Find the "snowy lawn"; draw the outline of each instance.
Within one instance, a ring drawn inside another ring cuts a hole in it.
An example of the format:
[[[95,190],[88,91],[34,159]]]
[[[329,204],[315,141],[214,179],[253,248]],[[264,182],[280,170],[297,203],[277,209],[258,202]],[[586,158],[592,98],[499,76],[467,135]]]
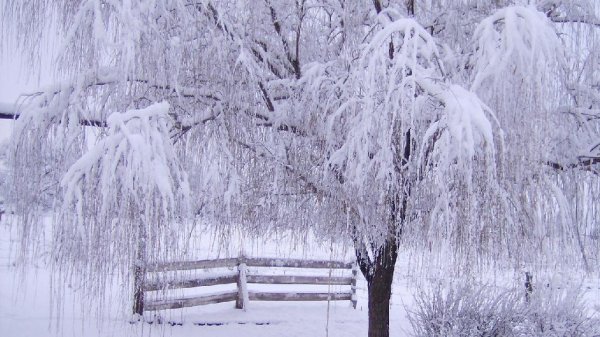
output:
[[[328,322],[327,302],[251,302],[247,311],[233,309],[234,302],[165,311],[161,312],[163,324],[129,324],[127,316],[107,315],[98,320],[102,323],[98,325],[95,318],[86,317],[90,322],[84,323],[84,316],[78,312],[79,306],[72,299],[72,294],[67,294],[66,303],[71,301],[72,305],[66,304],[61,318],[59,331],[49,325],[56,325],[56,314],[50,314],[50,297],[51,291],[48,280],[48,271],[42,267],[35,269],[36,277],[27,279],[26,289],[20,289],[24,284],[19,282],[15,268],[6,264],[4,255],[0,275],[0,326],[9,329],[4,336],[25,337],[56,336],[81,336],[83,327],[86,336],[141,336],[206,336],[325,336]],[[366,336],[367,327],[366,294],[364,282],[360,284],[358,308],[353,310],[349,301],[330,302],[329,315],[329,336]],[[408,295],[405,290],[396,288],[392,310],[391,329],[395,336],[406,336],[407,324],[400,294]],[[152,319],[152,313],[148,313],[146,319]],[[170,326],[169,321],[179,325]],[[115,312],[121,312],[120,308],[115,308]]]
[[[358,279],[358,308],[353,310],[350,301],[333,301],[329,303],[329,314],[327,302],[261,302],[251,301],[247,311],[234,309],[234,302],[157,312],[161,317],[158,321],[154,316],[155,312],[147,312],[145,319],[155,322],[130,324],[127,310],[114,303],[98,318],[82,313],[80,303],[76,298],[77,289],[69,288],[63,297],[64,309],[59,313],[51,307],[50,271],[47,265],[39,264],[27,268],[27,279],[22,280],[15,264],[14,243],[11,249],[11,241],[6,224],[1,224],[0,229],[0,326],[3,330],[0,336],[15,337],[69,336],[103,337],[116,336],[273,336],[326,336],[328,331],[330,336],[367,336],[367,317],[366,284],[363,278]],[[394,336],[406,336],[410,330],[403,301],[413,302],[407,287],[396,281],[391,310],[391,331]],[[297,286],[293,289],[312,291],[323,291],[323,287]],[[225,287],[235,288],[235,284],[211,287],[211,291],[218,291]],[[291,289],[286,286],[267,286],[272,291]],[[265,285],[250,285],[250,289],[264,290]],[[273,251],[268,249],[260,252],[266,255],[273,255]],[[186,293],[192,295],[197,289]],[[336,285],[331,291],[339,290]]]
[[[356,310],[352,309],[350,301],[331,301],[328,308],[327,302],[261,302],[251,301],[247,311],[234,309],[234,302],[156,312],[160,317],[155,317],[155,312],[147,312],[144,320],[154,322],[130,324],[127,308],[123,308],[120,302],[111,302],[99,317],[84,315],[80,309],[80,302],[74,297],[78,290],[69,288],[62,298],[64,305],[63,311],[59,313],[50,306],[52,293],[48,266],[41,263],[28,268],[27,278],[22,280],[15,264],[14,243],[11,251],[10,237],[6,225],[0,225],[0,318],[1,336],[14,337],[75,336],[99,337],[120,336],[322,336],[367,336],[367,307],[366,282],[360,277],[358,285],[358,304]],[[444,277],[427,277],[410,272],[406,255],[401,255],[393,289],[390,323],[392,336],[409,336],[412,330],[406,316],[406,310],[412,308],[414,301],[412,296],[417,286],[451,281]],[[591,312],[600,311],[600,282],[596,279],[580,279],[567,274],[557,273],[551,276],[553,283],[566,285],[581,282],[586,290],[585,296]],[[276,291],[291,289],[310,291],[323,291],[328,289],[305,286],[273,286],[252,284],[250,289]],[[187,290],[187,294],[234,289],[236,285],[223,285],[204,290]],[[521,282],[516,274],[512,280],[505,276],[489,275],[490,280],[496,279],[501,284]],[[252,252],[273,256],[276,252],[272,246]],[[312,258],[327,258],[327,254],[316,250]],[[331,291],[342,290],[339,286],[334,286]]]

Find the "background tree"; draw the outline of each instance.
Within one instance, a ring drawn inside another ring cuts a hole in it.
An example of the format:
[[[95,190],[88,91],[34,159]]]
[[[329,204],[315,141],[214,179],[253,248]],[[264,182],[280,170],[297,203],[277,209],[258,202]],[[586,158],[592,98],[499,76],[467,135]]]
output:
[[[4,34],[20,36],[18,48],[29,54],[28,64],[40,57],[36,38],[50,27],[59,32],[62,49],[56,63],[65,83],[21,97],[14,113],[19,115],[12,146],[13,202],[26,243],[30,242],[44,207],[56,209],[67,221],[55,227],[54,250],[59,271],[83,273],[100,286],[113,268],[126,278],[130,262],[140,259],[130,248],[116,261],[83,241],[67,242],[63,233],[76,233],[83,238],[94,238],[98,230],[115,229],[103,233],[109,250],[120,251],[143,233],[152,237],[143,249],[160,248],[166,233],[174,243],[187,231],[171,227],[171,223],[185,223],[187,201],[195,217],[217,222],[223,231],[239,225],[260,236],[286,229],[300,233],[312,230],[326,237],[342,236],[352,243],[369,289],[369,336],[388,336],[390,286],[399,249],[440,247],[436,254],[452,253],[456,261],[554,261],[559,246],[565,260],[576,256],[589,269],[590,257],[598,255],[598,218],[592,198],[598,194],[599,137],[598,8],[594,1],[539,1],[532,4],[515,1],[345,1],[323,0],[271,1],[55,1],[6,1],[3,8]],[[85,155],[85,125],[105,128],[94,148]],[[139,146],[139,139],[149,139],[160,147]],[[148,167],[162,167],[161,175],[148,175]],[[105,188],[102,199],[92,189],[95,185]],[[107,155],[117,158],[116,167],[106,164]],[[43,195],[57,200],[43,204]]]

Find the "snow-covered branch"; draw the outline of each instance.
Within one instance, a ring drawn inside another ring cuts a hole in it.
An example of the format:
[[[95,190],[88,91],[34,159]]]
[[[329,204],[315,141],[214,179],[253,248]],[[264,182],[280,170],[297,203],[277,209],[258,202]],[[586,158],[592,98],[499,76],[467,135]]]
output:
[[[471,90],[477,92],[486,80],[501,78],[506,73],[528,74],[532,71],[538,71],[542,73],[555,72],[557,67],[561,65],[564,55],[562,45],[555,30],[547,16],[531,7],[523,7],[515,6],[501,9],[481,22],[474,33],[475,48],[473,57],[475,70]]]
[[[550,18],[553,22],[558,23],[575,23],[586,24],[594,26],[598,28],[600,28],[600,18],[593,16],[571,17],[560,17],[550,16]]]
[[[107,135],[72,165],[61,180],[61,186],[64,193],[61,212],[61,226],[55,229],[54,244],[61,246],[55,250],[56,260],[62,268],[78,271],[86,280],[110,275],[116,266],[139,265],[146,263],[150,259],[157,259],[176,251],[178,231],[183,236],[182,219],[186,219],[189,208],[189,188],[187,176],[179,162],[169,138],[170,122],[168,102],[161,102],[143,109],[111,114],[107,121]],[[118,270],[124,278],[128,275],[129,270]]]

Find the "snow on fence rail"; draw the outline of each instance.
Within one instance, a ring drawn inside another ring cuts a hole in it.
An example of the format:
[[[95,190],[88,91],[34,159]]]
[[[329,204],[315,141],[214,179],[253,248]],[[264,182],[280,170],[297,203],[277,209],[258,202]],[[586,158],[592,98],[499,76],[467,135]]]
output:
[[[313,301],[350,300],[356,309],[356,286],[358,271],[354,263],[337,261],[286,259],[252,258],[241,257],[223,259],[159,263],[147,265],[144,269],[136,266],[135,270],[134,313],[140,315],[145,311],[172,309],[225,302],[236,301],[236,308],[241,309],[245,308],[248,301]],[[237,283],[237,291],[223,292],[184,298],[155,300],[144,303],[145,292],[161,290],[189,288],[228,284]],[[249,284],[268,284],[287,285],[292,284],[315,285],[347,285],[351,287],[348,292],[270,292],[248,291],[247,286]],[[352,270],[352,276],[324,276],[290,275],[266,275],[247,273],[247,267],[286,268]],[[214,268],[237,268],[237,271],[227,274],[200,278],[180,280],[163,280],[145,281],[148,273],[206,269]]]

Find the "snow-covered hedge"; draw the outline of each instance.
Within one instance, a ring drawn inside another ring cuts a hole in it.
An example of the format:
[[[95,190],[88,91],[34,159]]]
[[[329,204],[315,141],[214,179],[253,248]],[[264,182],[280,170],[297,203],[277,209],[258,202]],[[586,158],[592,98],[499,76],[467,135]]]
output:
[[[473,336],[488,337],[525,337],[585,337],[600,336],[600,320],[588,314],[579,289],[552,289],[541,286],[536,288],[529,301],[525,301],[524,289],[502,290],[492,286],[476,286],[468,285],[456,285],[446,288],[440,286],[427,290],[420,289],[415,297],[416,306],[409,313],[409,319],[414,331],[414,337],[469,337]]]

